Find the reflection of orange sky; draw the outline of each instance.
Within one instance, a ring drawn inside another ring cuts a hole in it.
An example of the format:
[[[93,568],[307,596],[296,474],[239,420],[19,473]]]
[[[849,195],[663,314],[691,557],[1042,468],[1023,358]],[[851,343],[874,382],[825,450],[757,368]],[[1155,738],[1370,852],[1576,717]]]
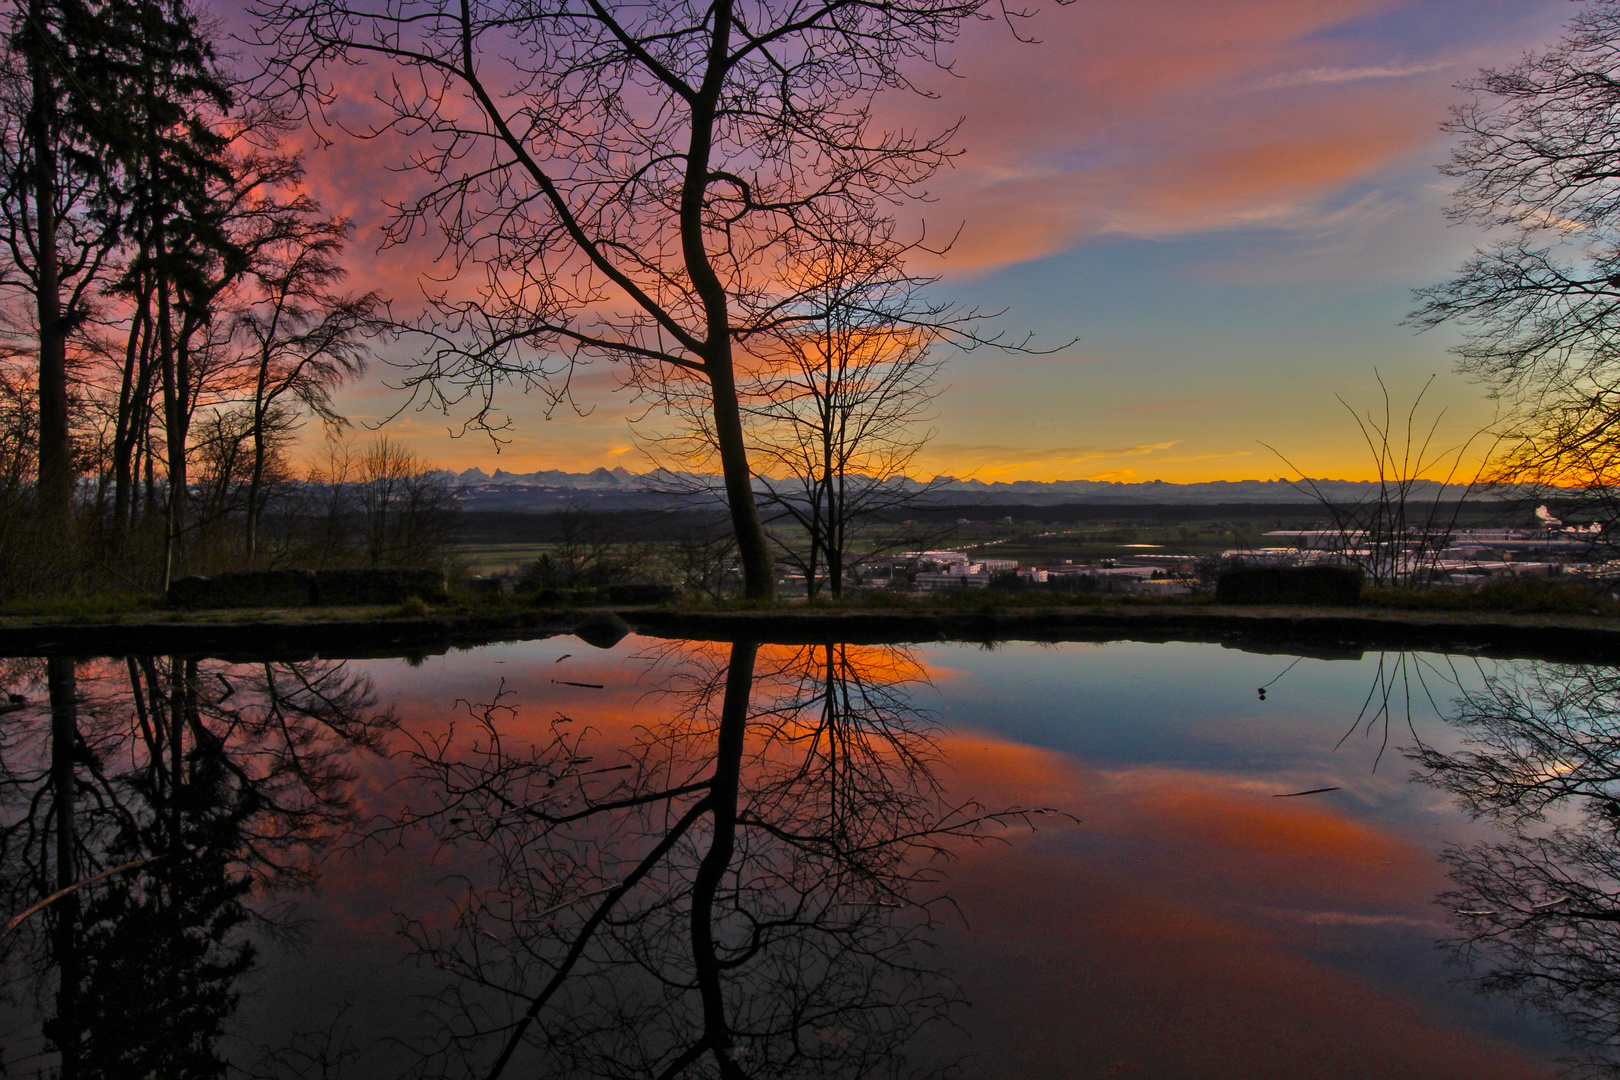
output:
[[[1061,755],[974,734],[954,734],[940,741],[948,796],[991,806],[1053,807],[1080,815],[1081,825],[1043,816],[1033,837],[1008,829],[1007,843],[965,848],[945,872],[944,890],[960,904],[962,919],[941,930],[942,962],[960,980],[971,1007],[962,1019],[972,1034],[970,1076],[989,1078],[1088,1077],[1119,1075],[1340,1080],[1349,1077],[1549,1078],[1552,1070],[1412,998],[1310,958],[1312,946],[1345,926],[1391,924],[1429,940],[1442,932],[1428,900],[1444,886],[1432,853],[1317,800],[1284,800],[1230,778],[1165,767],[1101,772]],[[342,858],[330,866],[325,889],[332,912],[351,935],[386,936],[399,909],[445,918],[452,862],[426,864],[418,851],[358,864]],[[596,707],[553,710],[562,700],[520,711],[510,734],[540,733],[560,710],[599,730],[603,749],[655,719],[660,710],[623,685],[588,698]],[[774,649],[762,656],[762,669],[794,652]],[[611,678],[624,667],[602,664],[594,673]],[[572,672],[587,677],[596,664]]]
[[[1433,855],[1319,802],[1278,799],[1227,779],[1188,771],[1146,768],[1109,775],[1091,771],[1062,756],[975,736],[954,736],[944,743],[954,791],[988,804],[1047,805],[1079,813],[1085,854],[1049,836],[966,850],[947,881],[970,930],[949,932],[944,952],[973,1006],[975,1075],[986,1077],[1080,1077],[1116,1075],[1195,1077],[1551,1077],[1553,1070],[1396,994],[1308,958],[1315,928],[1384,923],[1417,928],[1426,940],[1442,932],[1429,900],[1444,884]],[[1072,828],[1045,818],[1042,830]]]
[[[942,962],[961,979],[971,1007],[963,1019],[973,1035],[971,1075],[978,1077],[1238,1077],[1337,1080],[1356,1077],[1548,1078],[1552,1071],[1415,998],[1312,959],[1312,949],[1347,928],[1390,926],[1429,941],[1444,931],[1429,901],[1445,884],[1431,850],[1352,816],[1330,799],[1271,799],[1272,790],[1228,776],[1166,766],[1100,770],[1066,756],[974,732],[941,734],[939,775],[949,800],[1073,812],[1081,824],[1044,815],[1033,837],[1008,828],[1001,843],[964,847],[941,887],[960,903],[966,929],[953,923],[942,932]],[[442,731],[449,717],[445,696],[506,677],[518,711],[501,726],[513,746],[544,739],[559,712],[592,731],[597,764],[607,762],[646,725],[661,726],[676,708],[634,661],[581,646],[563,663],[457,664],[457,685],[397,702],[406,730]],[[327,903],[350,932],[378,937],[392,929],[391,910],[442,911],[452,864],[427,864],[418,850],[376,861],[339,859],[328,868]],[[949,670],[915,668],[901,650],[851,645],[846,654],[865,678],[878,682],[949,678]],[[766,645],[759,652],[756,711],[769,700],[769,691],[818,660],[817,649]],[[671,649],[658,670],[723,671],[728,645],[687,643]],[[397,801],[380,772],[364,797],[375,809]],[[566,687],[552,679],[605,684],[603,690]]]

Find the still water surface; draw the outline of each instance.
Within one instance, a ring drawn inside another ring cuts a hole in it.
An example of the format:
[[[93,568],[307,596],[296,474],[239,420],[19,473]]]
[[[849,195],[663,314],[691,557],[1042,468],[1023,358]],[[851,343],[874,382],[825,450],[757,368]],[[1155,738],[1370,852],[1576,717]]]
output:
[[[8,994],[0,1029],[3,1075],[88,1077],[584,1077],[948,1075],[971,1077],[1550,1077],[1574,1066],[1605,1074],[1620,1043],[1620,682],[1612,669],[1394,652],[1336,659],[1251,654],[1204,644],[793,646],[670,642],[631,637],[604,651],[570,638],[497,645],[425,659],[246,663],[159,657],[6,662],[0,688],[18,696],[0,719],[1,883],[11,913],[110,869],[26,917],[4,939]]]

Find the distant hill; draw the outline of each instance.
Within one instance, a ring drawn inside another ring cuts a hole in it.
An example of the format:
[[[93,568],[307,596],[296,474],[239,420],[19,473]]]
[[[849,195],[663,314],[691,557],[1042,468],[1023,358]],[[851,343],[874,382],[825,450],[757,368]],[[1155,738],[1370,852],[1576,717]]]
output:
[[[620,467],[574,474],[556,469],[518,474],[497,469],[492,475],[476,468],[448,476],[463,489],[463,505],[470,510],[509,511],[542,511],[573,504],[603,509],[655,509],[683,503],[696,505],[721,502],[719,476],[659,471],[637,474]],[[943,505],[1181,505],[1314,503],[1308,484],[1295,485],[1283,480],[1244,480],[1180,484],[1158,481],[1135,483],[1084,480],[987,482],[975,479],[941,478],[929,484],[906,480],[896,486],[925,490],[918,496],[924,503]],[[1377,492],[1375,483],[1320,479],[1313,482],[1323,496],[1335,502],[1357,502]],[[1412,497],[1431,500],[1441,487],[1436,482],[1423,481],[1414,486]]]

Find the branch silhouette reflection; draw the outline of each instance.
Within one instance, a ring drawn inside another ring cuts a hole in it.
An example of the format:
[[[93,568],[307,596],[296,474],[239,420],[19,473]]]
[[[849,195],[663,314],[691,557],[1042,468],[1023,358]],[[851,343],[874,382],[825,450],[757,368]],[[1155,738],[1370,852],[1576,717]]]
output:
[[[1574,1054],[1568,1062],[1578,1075],[1620,1075],[1620,739],[1620,673],[1610,668],[1535,663],[1499,666],[1475,688],[1461,690],[1448,717],[1466,736],[1465,748],[1448,754],[1421,744],[1412,753],[1422,779],[1453,794],[1467,811],[1500,827],[1500,837],[1448,849],[1443,857],[1456,888],[1439,898],[1451,911],[1456,935],[1447,943],[1480,991],[1507,996],[1554,1018],[1563,1027]]]
[[[1037,809],[990,810],[948,800],[936,778],[933,721],[910,703],[908,688],[924,679],[923,670],[904,649],[841,644],[793,648],[679,643],[649,653],[660,721],[641,728],[628,746],[604,746],[576,719],[559,715],[541,742],[514,748],[502,733],[512,706],[504,697],[465,708],[469,722],[440,738],[419,740],[410,753],[425,799],[388,828],[397,835],[426,826],[470,873],[449,926],[406,920],[405,930],[421,958],[457,976],[434,1010],[442,1026],[424,1074],[488,1076],[856,1076],[905,1074],[904,1045],[917,1031],[946,1017],[958,998],[953,985],[932,968],[925,932],[944,905],[939,864],[958,842],[987,840],[1028,826]]]
[[[927,672],[905,649],[837,644],[799,647],[670,643],[646,651],[642,727],[606,730],[586,715],[556,717],[536,738],[503,686],[484,704],[461,703],[456,722],[409,732],[366,675],[341,662],[239,664],[158,657],[13,662],[0,675],[35,703],[9,714],[0,749],[0,895],[21,920],[3,940],[11,988],[32,1015],[32,1033],[5,1054],[6,1073],[84,1078],[351,1075],[373,1062],[376,1045],[349,1042],[341,1013],[327,1033],[282,1033],[259,1053],[229,1039],[251,972],[273,962],[258,946],[287,928],[285,904],[319,880],[328,853],[357,850],[446,868],[457,882],[448,915],[404,891],[395,899],[399,931],[413,956],[441,978],[426,1013],[379,1055],[412,1076],[851,1076],[906,1075],[904,1044],[959,1004],[957,987],[934,968],[928,931],[950,909],[942,869],[957,847],[1025,831],[1041,809],[988,810],[950,797],[939,780],[935,720],[912,701]],[[391,777],[384,797],[365,784]]]
[[[67,1079],[225,1076],[229,1068],[218,1044],[242,994],[240,981],[256,960],[247,924],[273,929],[274,910],[247,898],[308,885],[323,852],[353,824],[353,755],[379,749],[392,723],[369,680],[331,662],[236,664],[144,657],[86,663],[56,656],[42,662],[13,662],[5,673],[8,687],[45,691],[45,706],[13,710],[0,745],[0,888],[11,911],[23,914],[3,939],[10,983],[39,1015],[36,1035],[12,1038],[3,1064],[8,1075],[30,1069]]]

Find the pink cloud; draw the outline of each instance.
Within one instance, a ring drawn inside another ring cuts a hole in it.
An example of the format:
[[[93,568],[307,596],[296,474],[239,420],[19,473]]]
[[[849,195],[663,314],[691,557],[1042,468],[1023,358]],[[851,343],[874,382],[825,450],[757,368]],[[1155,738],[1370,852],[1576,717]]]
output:
[[[934,203],[907,210],[937,238],[961,231],[956,247],[937,267],[947,273],[970,273],[1052,254],[1098,235],[1162,236],[1259,224],[1306,230],[1323,223],[1323,198],[1437,143],[1439,122],[1456,93],[1451,84],[1492,57],[1476,50],[1412,62],[1362,61],[1365,46],[1319,40],[1319,32],[1396,5],[1388,0],[1310,4],[1218,0],[1197,5],[1085,3],[1044,13],[1035,21],[1041,44],[1023,46],[990,26],[974,28],[961,45],[963,80],[939,80],[934,102],[890,101],[898,121],[929,128],[962,118],[960,141],[966,152],[933,186]]]

